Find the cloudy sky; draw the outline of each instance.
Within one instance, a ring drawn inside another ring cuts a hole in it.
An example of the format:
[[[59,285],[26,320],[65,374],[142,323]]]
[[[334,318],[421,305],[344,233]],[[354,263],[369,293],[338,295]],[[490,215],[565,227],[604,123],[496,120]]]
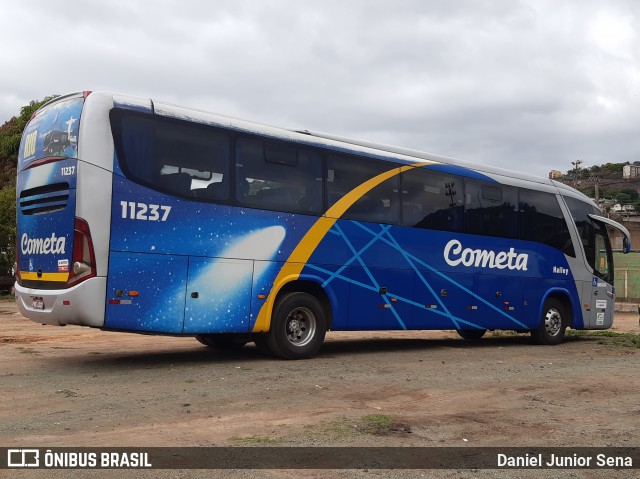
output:
[[[109,0],[60,1],[40,0],[0,0],[0,123],[9,119],[31,100],[82,90],[106,90],[142,96],[277,126],[305,128],[416,149],[546,176],[550,169],[569,170],[572,161],[582,159],[585,166],[610,162],[640,161],[640,2],[634,0],[317,0]]]

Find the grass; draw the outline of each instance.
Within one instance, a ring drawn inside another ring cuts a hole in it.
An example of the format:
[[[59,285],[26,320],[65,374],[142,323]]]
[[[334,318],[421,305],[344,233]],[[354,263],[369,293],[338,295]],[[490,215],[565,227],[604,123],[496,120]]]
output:
[[[568,330],[566,334],[568,340],[583,338],[600,338],[599,344],[610,346],[623,348],[640,349],[640,335],[635,333],[623,333],[611,331],[596,331],[574,330]]]
[[[513,337],[517,336],[522,333],[512,330],[494,330],[489,332],[489,334],[493,337],[502,337],[506,336]]]
[[[370,414],[362,417],[360,421],[359,428],[360,431],[365,433],[377,435],[383,434],[392,429],[392,417],[382,414]]]
[[[342,418],[341,419],[328,422],[323,422],[319,424],[309,425],[305,427],[305,435],[312,437],[317,437],[334,441],[343,441],[351,438],[358,434],[356,427],[348,418]]]
[[[382,414],[369,414],[355,420],[345,417],[332,421],[306,427],[306,435],[336,441],[344,441],[349,440],[359,435],[365,434],[377,436],[411,432],[410,427],[405,424],[399,423],[390,416]]]
[[[21,354],[25,354],[36,355],[40,354],[39,352],[31,348],[21,347],[19,347],[17,348],[20,353]]]
[[[242,444],[250,446],[261,446],[276,445],[281,444],[285,441],[281,438],[276,438],[261,436],[251,436],[245,437],[233,436],[229,438],[229,441],[239,444]]]

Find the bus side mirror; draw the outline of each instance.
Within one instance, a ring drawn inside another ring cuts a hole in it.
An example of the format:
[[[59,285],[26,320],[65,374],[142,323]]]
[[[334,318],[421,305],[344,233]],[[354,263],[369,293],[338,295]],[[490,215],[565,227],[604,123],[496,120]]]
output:
[[[624,236],[623,241],[623,253],[626,254],[630,252],[631,250],[631,245],[630,240],[628,237]]]

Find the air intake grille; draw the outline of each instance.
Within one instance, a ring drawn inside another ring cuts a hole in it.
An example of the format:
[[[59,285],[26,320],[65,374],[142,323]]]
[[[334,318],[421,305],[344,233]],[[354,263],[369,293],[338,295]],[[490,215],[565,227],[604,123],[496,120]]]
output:
[[[37,187],[21,192],[19,200],[19,206],[21,214],[25,215],[29,215],[49,213],[65,209],[69,198],[69,187],[68,183],[58,183],[55,184]]]

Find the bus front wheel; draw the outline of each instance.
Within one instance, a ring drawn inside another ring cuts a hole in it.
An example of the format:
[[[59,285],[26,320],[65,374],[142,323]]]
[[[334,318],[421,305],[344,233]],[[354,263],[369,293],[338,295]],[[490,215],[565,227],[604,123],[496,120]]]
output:
[[[563,341],[568,322],[565,308],[562,302],[555,298],[548,298],[544,304],[540,326],[531,332],[533,340],[538,344],[551,345],[555,345],[559,344]]]
[[[314,356],[318,351],[323,343],[327,327],[326,315],[322,305],[316,297],[310,294],[302,292],[295,292],[284,295],[276,304],[272,317],[270,330],[264,337],[267,348],[274,355],[286,359],[305,359]]]

